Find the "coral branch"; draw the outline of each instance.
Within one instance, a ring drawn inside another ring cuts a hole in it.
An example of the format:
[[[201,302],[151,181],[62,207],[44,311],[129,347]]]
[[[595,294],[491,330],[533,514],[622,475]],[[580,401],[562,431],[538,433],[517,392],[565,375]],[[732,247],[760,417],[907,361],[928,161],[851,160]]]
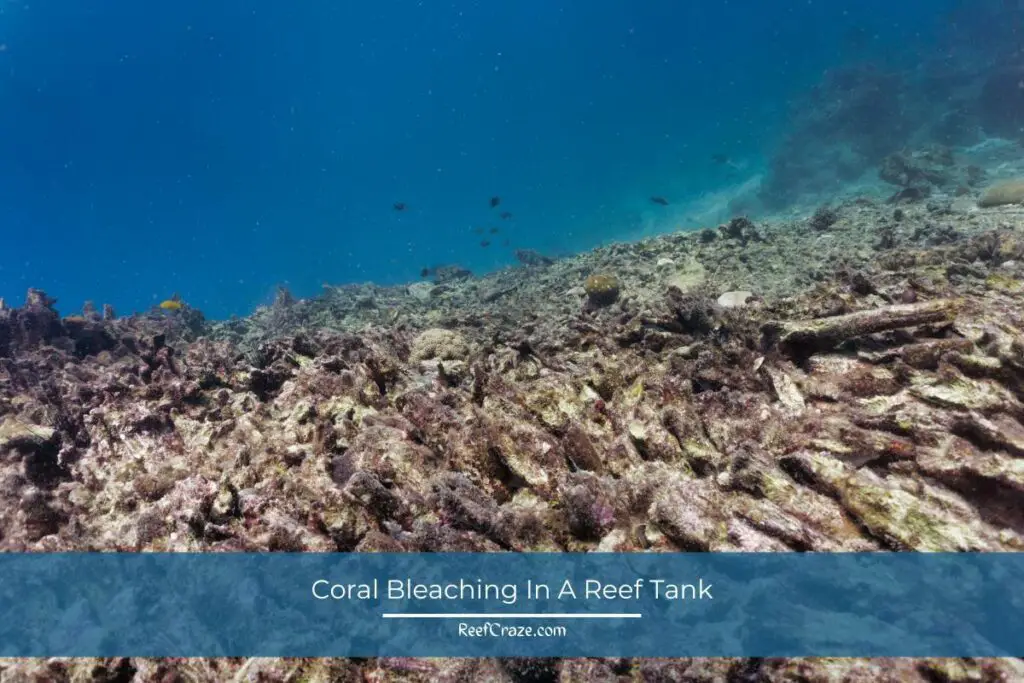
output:
[[[831,348],[844,341],[865,335],[891,330],[950,321],[955,318],[960,303],[952,298],[916,304],[896,305],[838,316],[786,323],[772,322],[765,324],[762,329],[768,343],[773,343],[788,353],[809,352]]]

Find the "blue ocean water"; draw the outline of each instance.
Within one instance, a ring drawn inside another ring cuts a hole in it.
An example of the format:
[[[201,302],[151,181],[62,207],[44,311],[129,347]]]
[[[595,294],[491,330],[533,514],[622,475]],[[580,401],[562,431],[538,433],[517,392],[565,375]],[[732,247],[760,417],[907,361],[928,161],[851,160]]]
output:
[[[732,173],[757,174],[791,121],[790,102],[819,83],[824,72],[855,60],[908,69],[928,54],[949,56],[950,13],[966,6],[957,0],[737,0],[705,1],[551,0],[345,3],[311,0],[290,3],[180,0],[173,3],[7,0],[0,11],[0,295],[18,304],[29,285],[47,290],[64,314],[76,312],[85,300],[112,304],[120,314],[145,309],[175,292],[213,318],[247,314],[285,282],[297,296],[315,295],[324,283],[414,281],[423,267],[452,262],[482,272],[514,263],[517,247],[564,254],[630,236],[666,208],[665,230],[685,225],[687,217],[670,213],[676,205],[735,182]],[[658,208],[651,196],[667,197],[671,206]]]

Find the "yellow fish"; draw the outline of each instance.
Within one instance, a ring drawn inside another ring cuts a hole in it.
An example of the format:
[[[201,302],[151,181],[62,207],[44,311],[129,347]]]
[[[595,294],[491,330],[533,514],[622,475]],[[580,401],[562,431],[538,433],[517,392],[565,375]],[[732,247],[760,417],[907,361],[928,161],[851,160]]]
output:
[[[159,305],[160,308],[167,311],[174,311],[182,309],[184,305],[180,299],[176,298],[172,298],[161,302]]]

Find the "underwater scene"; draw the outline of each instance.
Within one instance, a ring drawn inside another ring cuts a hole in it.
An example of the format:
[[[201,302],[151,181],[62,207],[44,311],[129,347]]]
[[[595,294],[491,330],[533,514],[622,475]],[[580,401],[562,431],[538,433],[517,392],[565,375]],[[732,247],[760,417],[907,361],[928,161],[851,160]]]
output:
[[[784,0],[444,2],[106,2],[9,0],[0,6],[0,211],[0,550],[7,552],[1018,552],[1024,550],[1024,0]],[[0,681],[939,681],[1024,681],[1022,659],[628,659],[158,659],[0,659]]]

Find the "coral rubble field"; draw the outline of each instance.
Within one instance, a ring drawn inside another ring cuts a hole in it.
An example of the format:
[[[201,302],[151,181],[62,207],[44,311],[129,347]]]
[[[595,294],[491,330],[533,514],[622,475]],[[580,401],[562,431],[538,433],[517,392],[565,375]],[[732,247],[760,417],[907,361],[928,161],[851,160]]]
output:
[[[610,246],[568,259],[523,258],[524,265],[481,278],[452,267],[410,287],[331,286],[315,299],[295,300],[286,294],[246,319],[208,323],[191,310],[119,318],[94,312],[62,318],[46,294],[32,290],[23,306],[0,308],[0,547],[6,551],[634,551],[1022,551],[1024,540],[1024,208],[1008,204],[980,209],[976,196],[958,199],[852,200],[785,224],[737,219],[721,227]],[[673,660],[395,660],[1,660],[2,681],[761,681],[1024,681],[1024,661],[899,659]]]

